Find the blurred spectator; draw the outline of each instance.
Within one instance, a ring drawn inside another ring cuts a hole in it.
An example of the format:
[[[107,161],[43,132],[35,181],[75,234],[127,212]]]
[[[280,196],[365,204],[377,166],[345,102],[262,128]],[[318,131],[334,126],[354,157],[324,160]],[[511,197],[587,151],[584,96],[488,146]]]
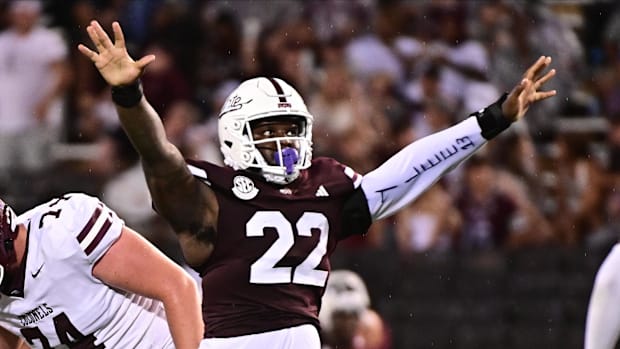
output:
[[[367,30],[360,33],[355,37],[350,40],[345,49],[347,64],[355,75],[355,76],[363,81],[376,74],[387,74],[394,80],[400,82],[405,77],[403,65],[396,54],[387,43],[383,41],[375,32]],[[382,24],[385,22],[381,21],[378,23]]]
[[[255,73],[264,76],[278,76],[292,83],[303,96],[313,91],[315,80],[313,75],[314,67],[314,54],[312,49],[315,39],[311,31],[303,20],[292,21],[290,18],[288,23],[264,27],[258,37],[256,54],[258,61],[259,68]]]
[[[157,214],[152,209],[150,196],[142,170],[139,164],[139,157],[122,129],[119,127],[109,132],[98,142],[107,158],[100,158],[104,163],[113,166],[104,171],[106,179],[102,191],[102,200],[124,217],[128,225],[145,228],[145,223]]]
[[[243,31],[243,25],[232,9],[212,7],[204,10],[201,15],[200,28],[203,38],[200,42],[198,53],[199,57],[196,71],[189,72],[196,75],[196,82],[199,87],[200,98],[208,101],[212,96],[212,92],[220,82],[232,79],[239,79],[242,67],[242,48],[249,43],[244,42]]]
[[[620,60],[620,6],[616,3],[612,9],[602,34],[603,48],[605,52],[606,57],[606,61],[610,64],[614,64]]]
[[[157,58],[149,67],[141,77],[145,94],[149,96],[149,101],[157,112],[164,118],[168,110],[175,102],[192,100],[192,93],[189,83],[178,67],[171,52],[165,47],[159,44],[153,43],[144,50],[150,54],[154,54]]]
[[[614,116],[609,119],[605,147],[607,151],[606,171],[602,175],[602,182],[604,182],[603,199],[603,222],[601,228],[588,237],[586,243],[590,246],[605,246],[611,241],[615,242],[620,239],[620,117]]]
[[[0,124],[0,168],[5,176],[10,170],[25,170],[30,171],[41,170],[50,164],[49,152],[51,144],[60,141],[62,134],[65,92],[70,80],[70,73],[65,60],[67,55],[66,44],[59,32],[45,27],[39,22],[43,3],[33,0],[11,1],[9,7],[10,27],[0,34]]]
[[[395,219],[395,226],[397,245],[399,251],[404,254],[430,252],[451,252],[462,223],[462,218],[451,197],[441,185],[436,184],[418,198],[414,203],[397,213]]]
[[[329,277],[323,297],[321,310],[319,314],[319,318],[322,325],[322,340],[324,349],[387,349],[391,347],[388,331],[384,322],[379,314],[370,307],[370,298],[364,282],[356,273],[346,270],[333,270]]]
[[[465,164],[464,188],[457,200],[459,209],[463,217],[463,226],[459,240],[459,248],[469,249],[518,248],[543,245],[552,241],[555,237],[550,224],[532,199],[529,189],[520,177],[492,163],[488,157],[478,156],[472,159],[472,164]],[[519,148],[515,146],[513,152],[519,152]]]
[[[500,95],[495,86],[489,82],[489,72],[490,63],[487,51],[483,44],[478,40],[470,37],[466,25],[467,6],[464,2],[436,2],[428,10],[430,17],[437,22],[438,35],[427,50],[426,55],[433,63],[440,66],[440,86],[442,94],[449,99],[456,99],[462,106],[461,110],[464,115],[474,111],[481,105],[492,103]]]
[[[218,114],[227,96],[238,86],[239,82],[235,80],[227,80],[218,85],[212,94],[211,103],[208,109],[214,112],[199,122],[191,126],[186,135],[189,146],[195,153],[187,154],[187,157],[199,159],[223,165],[223,161],[218,138]]]
[[[98,142],[101,152],[96,163],[100,165],[91,169],[102,178],[101,200],[122,215],[127,224],[141,229],[141,234],[168,256],[182,265],[183,261],[178,244],[170,227],[152,208],[152,200],[147,185],[142,167],[140,166],[138,154],[133,148],[128,137],[120,127],[107,132]]]
[[[403,93],[413,110],[411,114],[417,114],[428,103],[440,103],[445,109],[453,111],[457,110],[457,100],[443,94],[440,89],[440,67],[433,64],[424,69],[420,77],[420,78],[407,82],[403,89]],[[414,119],[418,119],[418,117],[414,115]]]
[[[110,98],[110,89],[107,87],[97,92],[84,92],[75,96],[75,110],[78,116],[74,123],[74,131],[79,141],[88,143],[97,141],[105,132],[113,130],[120,126],[115,108]]]
[[[172,103],[165,114],[162,117],[167,137],[186,157],[196,157],[199,149],[192,142],[190,135],[192,129],[196,127],[197,123],[200,118],[199,110],[193,105],[186,101],[179,100]]]
[[[521,194],[515,193],[528,199],[533,205],[542,209],[548,196],[545,190],[544,180],[541,179],[541,172],[543,172],[541,162],[548,161],[541,156],[542,149],[538,149],[525,128],[515,127],[501,136],[493,140],[494,146],[487,148],[490,161],[496,164],[500,173],[511,174],[514,180],[510,182],[517,182]],[[511,149],[511,152],[500,151],[496,148]]]
[[[308,107],[316,118],[313,127],[313,137],[315,137],[315,151],[321,154],[334,156],[343,152],[343,138],[357,128],[361,128],[365,131],[369,129],[366,125],[360,125],[361,120],[368,119],[370,107],[360,86],[348,71],[346,66],[340,65],[326,68],[322,77],[319,90],[309,98]],[[367,147],[368,143],[358,146]],[[362,139],[371,140],[366,137]]]
[[[351,35],[353,35],[360,30],[369,15],[370,8],[365,1],[361,0],[340,1],[338,0],[311,0],[303,2],[305,6],[304,10],[306,17],[310,18],[312,27],[315,28],[317,39],[323,43],[327,43],[334,40],[345,40]]]
[[[375,130],[375,131],[383,141],[376,144],[374,152],[378,155],[377,165],[401,149],[392,135],[398,132],[398,128],[408,121],[409,116],[406,107],[404,99],[398,89],[397,83],[390,74],[382,73],[378,73],[371,76],[367,84],[367,92],[371,108],[369,124],[367,126]]]
[[[602,67],[601,70],[596,73],[594,81],[594,91],[599,99],[603,115],[609,117],[620,114],[620,59],[619,59],[607,65]]]
[[[549,165],[553,165],[552,172],[556,178],[558,191],[555,199],[558,205],[556,214],[551,219],[558,236],[563,243],[571,245],[580,244],[587,235],[600,229],[603,221],[604,199],[606,188],[606,180],[604,172],[604,167],[601,160],[593,151],[591,139],[594,135],[565,133],[560,135],[555,142],[556,151],[555,160]]]
[[[499,191],[496,185],[496,169],[487,159],[481,156],[474,156],[465,163],[465,181],[463,189],[456,200],[458,207],[463,219],[462,228],[457,241],[457,248],[466,251],[473,251],[490,250],[506,246],[513,231],[517,216],[517,203],[507,195]]]

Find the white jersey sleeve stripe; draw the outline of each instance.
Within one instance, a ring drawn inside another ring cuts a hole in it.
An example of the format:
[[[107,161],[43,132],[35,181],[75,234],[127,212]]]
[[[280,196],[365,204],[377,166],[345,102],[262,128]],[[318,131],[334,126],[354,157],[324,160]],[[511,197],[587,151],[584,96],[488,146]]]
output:
[[[187,165],[188,169],[189,169],[193,176],[197,177],[201,179],[206,180],[207,178],[207,174],[205,170],[195,166],[188,164]]]
[[[354,188],[357,189],[361,183],[363,177],[351,168],[347,166],[346,166],[344,171],[345,175],[347,175],[352,180]]]

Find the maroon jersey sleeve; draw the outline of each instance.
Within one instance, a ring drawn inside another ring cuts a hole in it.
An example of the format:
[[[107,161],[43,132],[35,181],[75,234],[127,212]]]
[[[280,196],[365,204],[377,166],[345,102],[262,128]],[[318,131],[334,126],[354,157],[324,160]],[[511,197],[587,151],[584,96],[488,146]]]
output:
[[[214,190],[219,204],[219,213],[214,252],[207,262],[199,271],[203,279],[203,314],[207,337],[225,337],[264,332],[304,324],[318,325],[318,314],[321,298],[330,268],[329,257],[348,228],[343,220],[345,216],[345,204],[354,193],[361,178],[351,170],[332,159],[320,158],[314,160],[310,168],[303,171],[298,179],[290,185],[282,186],[264,181],[262,177],[247,171],[238,171],[204,162],[187,161],[191,171]]]

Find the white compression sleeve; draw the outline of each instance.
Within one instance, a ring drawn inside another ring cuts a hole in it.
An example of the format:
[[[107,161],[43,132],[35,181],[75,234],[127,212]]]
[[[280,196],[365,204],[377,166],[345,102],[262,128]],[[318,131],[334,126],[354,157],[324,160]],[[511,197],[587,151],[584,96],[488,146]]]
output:
[[[616,343],[620,333],[620,244],[616,244],[604,261],[598,271],[595,280],[587,312],[585,336],[585,349],[613,349]]]
[[[365,194],[373,221],[389,216],[413,201],[445,174],[466,159],[488,141],[481,135],[481,129],[475,117],[470,117],[465,120],[449,128],[416,141],[407,146],[376,169],[363,176],[361,186]]]

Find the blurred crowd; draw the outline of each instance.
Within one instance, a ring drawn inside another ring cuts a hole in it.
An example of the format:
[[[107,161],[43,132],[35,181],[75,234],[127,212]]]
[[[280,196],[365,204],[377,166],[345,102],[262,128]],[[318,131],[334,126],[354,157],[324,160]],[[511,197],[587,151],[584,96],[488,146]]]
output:
[[[92,46],[84,28],[95,18],[109,31],[114,20],[120,21],[133,58],[152,53],[157,57],[142,77],[145,94],[162,118],[169,138],[189,157],[221,162],[217,134],[217,113],[226,95],[242,80],[261,75],[283,77],[300,91],[314,117],[314,156],[332,156],[360,172],[367,173],[410,142],[450,126],[492,102],[519,80],[522,70],[542,54],[552,56],[558,73],[550,89],[557,89],[559,96],[534,107],[525,118],[427,191],[420,199],[392,218],[377,223],[366,237],[345,241],[340,248],[390,248],[403,254],[512,249],[524,246],[600,244],[618,239],[620,214],[620,90],[620,5],[611,1],[522,1],[276,0],[272,1],[244,0],[123,0],[0,1],[0,193],[19,210],[63,191],[83,191],[98,195],[127,221],[174,258],[179,258],[174,236],[154,213],[139,161],[119,125],[109,90],[91,63],[76,50],[78,42]]]

